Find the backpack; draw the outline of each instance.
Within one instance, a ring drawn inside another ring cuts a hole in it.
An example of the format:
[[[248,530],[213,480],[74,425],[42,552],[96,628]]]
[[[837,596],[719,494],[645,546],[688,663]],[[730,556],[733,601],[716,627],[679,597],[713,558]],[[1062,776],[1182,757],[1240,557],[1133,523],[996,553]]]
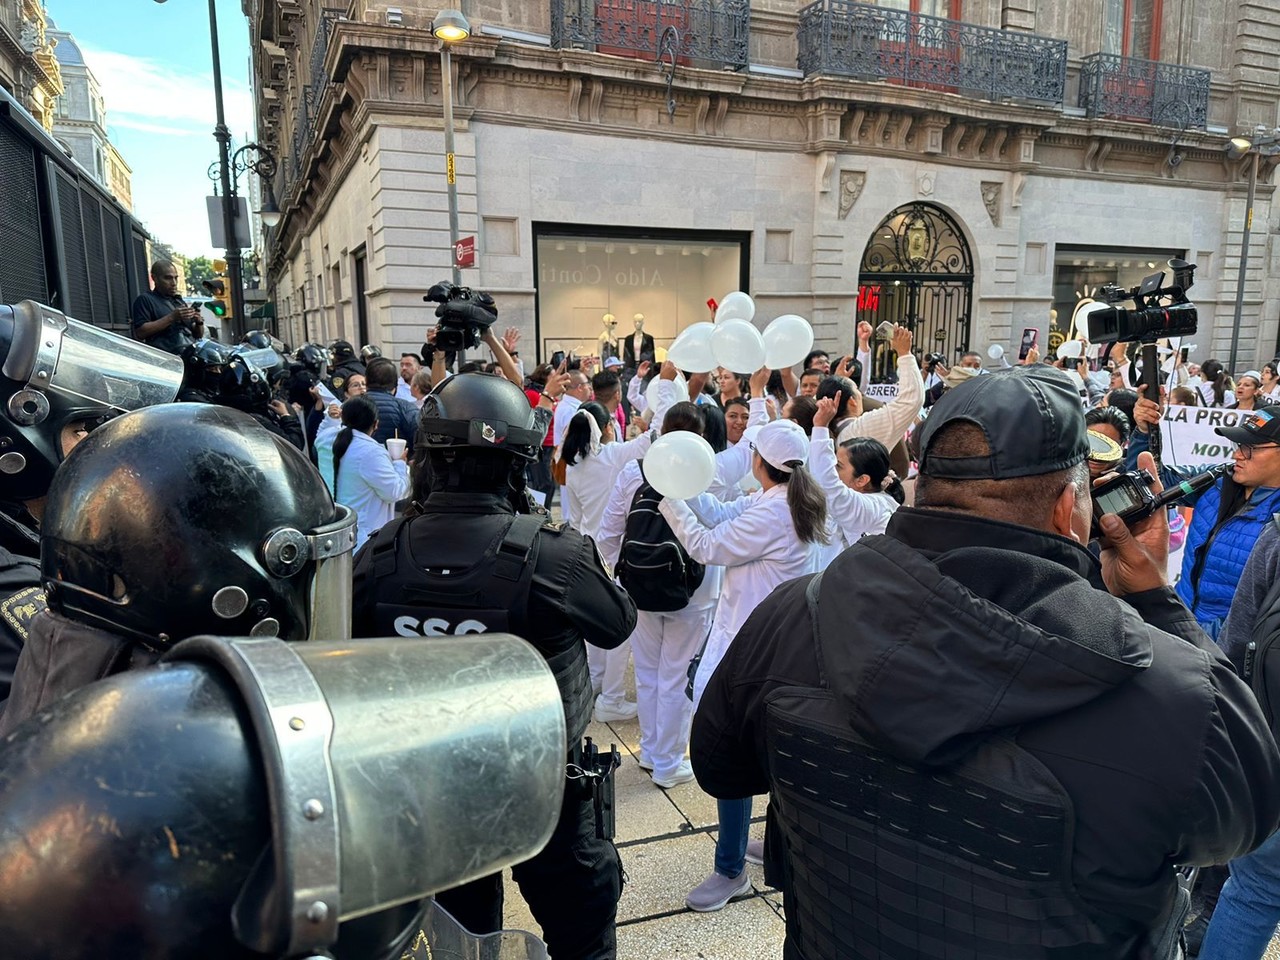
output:
[[[634,496],[626,518],[622,545],[616,571],[619,581],[640,610],[652,612],[671,612],[685,608],[705,577],[705,566],[693,560],[678,540],[658,508],[663,498],[644,478],[642,459],[639,463],[642,481]]]
[[[1274,734],[1280,737],[1280,577],[1272,583],[1258,611],[1253,632],[1245,648],[1242,678],[1249,683]],[[1271,520],[1280,531],[1280,514],[1274,514]]]

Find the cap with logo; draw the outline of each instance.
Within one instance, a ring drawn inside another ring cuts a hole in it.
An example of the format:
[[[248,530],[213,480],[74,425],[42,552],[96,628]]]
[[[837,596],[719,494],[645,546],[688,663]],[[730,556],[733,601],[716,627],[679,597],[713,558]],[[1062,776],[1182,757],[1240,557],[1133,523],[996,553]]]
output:
[[[1250,446],[1273,443],[1280,443],[1280,416],[1269,407],[1242,414],[1236,426],[1215,428],[1215,433],[1239,445]]]
[[[1090,451],[1080,394],[1066,373],[1045,365],[1016,367],[974,378],[945,392],[932,408],[920,434],[920,474],[931,477],[962,480],[1003,479],[1041,475],[1066,469],[1083,461]],[[930,441],[945,427],[956,422],[970,422],[982,430],[991,451],[989,455],[972,457],[944,457],[930,454]]]

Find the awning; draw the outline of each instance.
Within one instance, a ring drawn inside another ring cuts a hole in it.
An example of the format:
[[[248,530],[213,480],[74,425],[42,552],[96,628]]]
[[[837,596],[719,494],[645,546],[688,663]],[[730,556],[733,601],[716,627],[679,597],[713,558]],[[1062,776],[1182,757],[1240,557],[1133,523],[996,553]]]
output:
[[[274,302],[267,302],[249,312],[250,319],[275,319],[276,313]]]

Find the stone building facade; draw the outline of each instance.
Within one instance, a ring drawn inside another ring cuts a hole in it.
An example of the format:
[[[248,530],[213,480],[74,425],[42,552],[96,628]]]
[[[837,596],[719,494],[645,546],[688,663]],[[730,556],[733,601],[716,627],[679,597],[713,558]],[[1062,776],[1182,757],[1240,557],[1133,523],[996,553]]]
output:
[[[859,319],[912,319],[925,352],[1017,346],[1028,327],[1047,340],[1052,310],[1065,331],[1077,302],[1108,281],[1131,287],[1175,256],[1200,265],[1193,298],[1201,316],[1194,360],[1227,354],[1231,340],[1250,159],[1228,160],[1228,137],[1277,126],[1280,9],[1271,3],[1179,0],[884,0],[878,5],[841,0],[474,0],[461,4],[473,34],[453,49],[457,182],[462,236],[476,236],[477,260],[462,282],[494,293],[506,323],[522,328],[526,356],[594,349],[606,312],[627,335],[637,314],[660,346],[709,313],[705,301],[740,286],[756,297],[759,324],[786,312],[811,318],[821,345],[843,352]],[[275,188],[284,217],[267,242],[281,335],[292,342],[339,337],[397,349],[418,347],[431,317],[421,293],[451,269],[438,42],[429,30],[437,8],[409,0],[361,0],[331,9],[297,0],[246,0],[258,85],[259,138],[282,158]],[[1280,331],[1272,157],[1261,159],[1239,338],[1239,370],[1275,354]]]
[[[106,106],[97,78],[87,64],[75,39],[69,32],[56,29],[51,23],[47,34],[53,43],[63,82],[63,92],[56,99],[52,133],[70,152],[74,158],[99,184],[108,189],[125,208],[131,210],[131,170],[118,150],[111,142],[107,131]]]
[[[0,0],[0,87],[10,92],[47,131],[52,130],[55,99],[63,92],[59,66],[53,51],[53,41],[46,34],[47,20],[43,3],[39,0]]]

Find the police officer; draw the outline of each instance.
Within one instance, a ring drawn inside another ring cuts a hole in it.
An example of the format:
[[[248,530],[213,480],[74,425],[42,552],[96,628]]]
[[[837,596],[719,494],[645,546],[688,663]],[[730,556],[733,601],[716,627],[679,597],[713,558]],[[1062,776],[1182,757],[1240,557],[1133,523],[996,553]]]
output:
[[[529,499],[524,487],[524,465],[536,455],[543,438],[524,392],[508,380],[481,374],[462,374],[447,379],[425,399],[417,439],[429,452],[431,493],[415,490],[415,516],[384,526],[357,559],[353,603],[353,635],[360,637],[460,635],[509,630],[528,639],[545,657],[559,684],[566,718],[570,777],[559,821],[545,849],[512,872],[556,960],[614,957],[616,904],[621,891],[621,866],[613,843],[599,836],[591,799],[580,776],[582,736],[590,719],[593,697],[583,639],[604,648],[617,647],[631,634],[636,618],[634,603],[613,581],[592,541],[567,528],[547,525],[542,517],[528,515]],[[502,928],[501,876],[495,875],[440,895],[439,901],[471,931],[481,933]]]
[[[221,393],[225,368],[231,353],[221,344],[211,339],[201,339],[188,345],[181,353],[184,366],[183,386],[178,396],[179,402],[206,403],[217,403]]]
[[[28,301],[15,305],[0,305],[0,490],[0,705],[7,698],[17,659],[36,615],[45,608],[45,600],[38,573],[40,515],[55,470],[79,439],[114,415],[152,403],[172,402],[182,382],[182,362],[174,355],[70,319],[50,308]]]
[[[240,353],[231,353],[223,369],[221,385],[214,402],[229,406],[246,413],[266,429],[287,441],[299,449],[305,450],[307,446],[303,427],[292,405],[273,395],[267,374],[247,355]]]
[[[354,348],[350,342],[343,340],[335,340],[329,348],[332,359],[332,372],[328,382],[330,388],[338,398],[345,398],[345,388],[347,379],[354,374],[366,374],[366,364],[359,359]]]
[[[93,432],[69,455],[49,489],[41,532],[41,569],[49,609],[33,617],[0,727],[5,732],[53,700],[102,677],[152,663],[176,641],[202,633],[306,640],[320,630],[329,639],[349,635],[347,582],[356,518],[348,508],[335,506],[318,474],[302,454],[240,413],[214,404],[166,404],[120,417]]]

